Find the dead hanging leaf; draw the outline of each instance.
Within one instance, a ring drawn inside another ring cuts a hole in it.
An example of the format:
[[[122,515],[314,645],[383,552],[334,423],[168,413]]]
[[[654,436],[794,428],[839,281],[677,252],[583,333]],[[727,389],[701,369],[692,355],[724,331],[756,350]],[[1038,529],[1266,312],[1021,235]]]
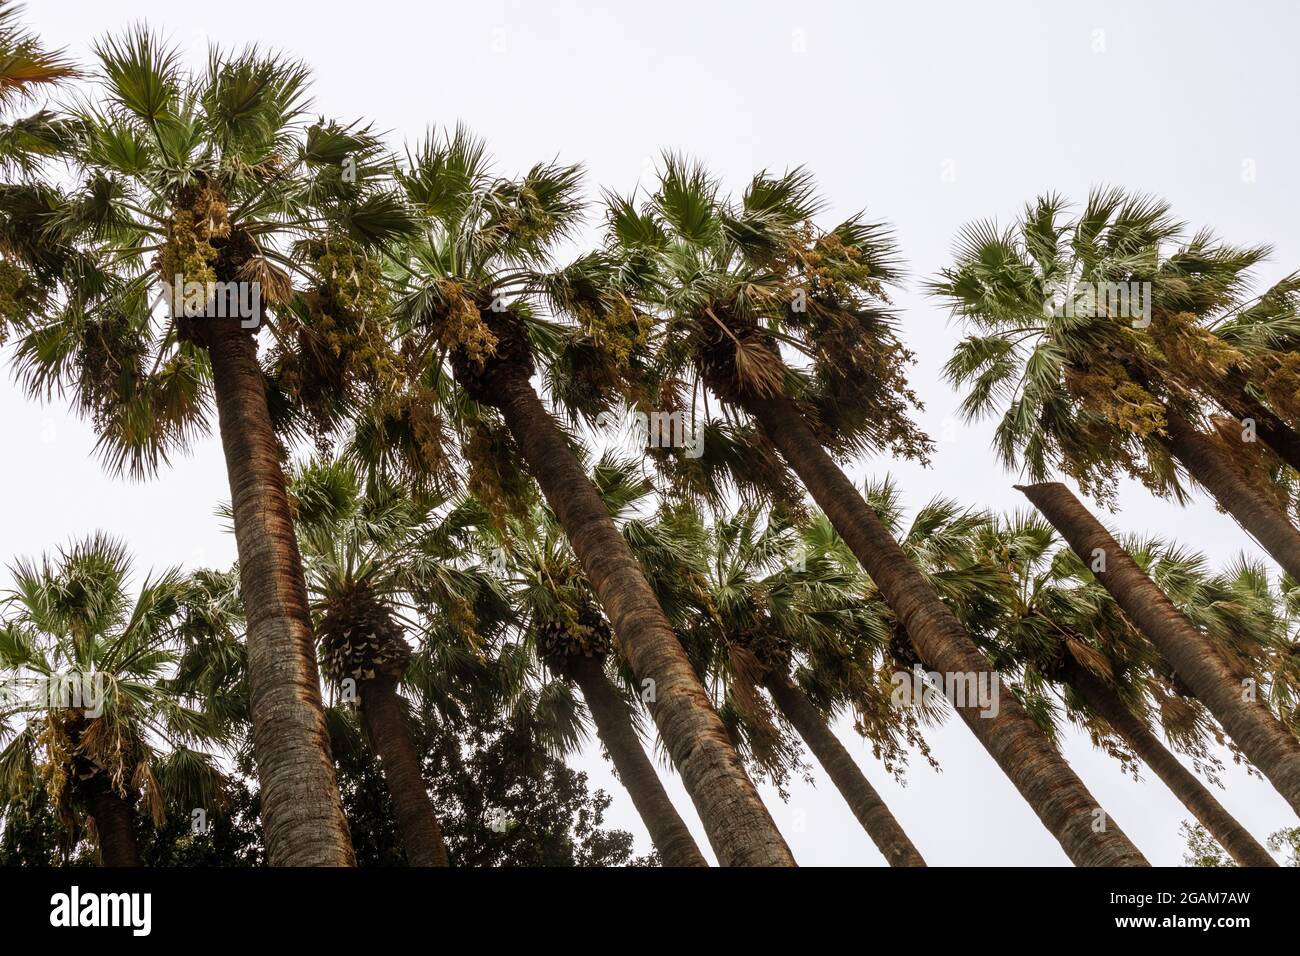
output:
[[[482,368],[488,359],[496,354],[498,342],[497,337],[486,324],[477,305],[458,282],[443,279],[438,284],[439,291],[446,305],[445,312],[438,323],[435,331],[441,343],[448,348],[460,351],[466,358]]]
[[[764,668],[755,655],[747,649],[732,643],[728,648],[729,663],[733,678],[730,683],[728,697],[734,709],[744,723],[749,743],[755,758],[769,772],[780,773],[782,765],[783,738],[771,707],[759,691],[764,675]]]
[[[1170,740],[1186,740],[1195,738],[1198,724],[1198,713],[1195,705],[1191,700],[1174,693],[1166,691],[1162,688],[1156,695],[1162,726]]]
[[[1105,680],[1113,679],[1113,670],[1109,660],[1104,654],[1087,644],[1072,637],[1066,637],[1067,651],[1089,672]]]
[[[735,341],[734,364],[737,382],[743,390],[761,397],[766,397],[780,394],[784,381],[784,366],[779,357],[764,343],[752,338],[742,338]]]
[[[142,793],[152,821],[156,827],[161,827],[166,821],[166,803],[165,796],[160,785],[147,761],[141,761],[136,767],[132,775],[131,784],[132,789]]]
[[[261,297],[265,303],[273,305],[286,305],[291,299],[293,294],[292,281],[288,273],[265,257],[258,256],[248,259],[241,268],[239,277],[241,281],[257,283],[260,287]]]

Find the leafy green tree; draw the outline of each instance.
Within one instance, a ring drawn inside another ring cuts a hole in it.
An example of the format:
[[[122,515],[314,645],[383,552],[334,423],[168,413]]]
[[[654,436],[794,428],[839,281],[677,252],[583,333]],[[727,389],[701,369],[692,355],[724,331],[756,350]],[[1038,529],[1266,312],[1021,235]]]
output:
[[[1223,867],[1235,865],[1233,861],[1215,841],[1208,831],[1200,824],[1192,824],[1184,820],[1180,825],[1180,832],[1188,845],[1182,861],[1185,866],[1204,867]],[[1285,854],[1283,865],[1290,867],[1300,866],[1300,828],[1285,828],[1272,833],[1268,839],[1269,848],[1276,853]]]

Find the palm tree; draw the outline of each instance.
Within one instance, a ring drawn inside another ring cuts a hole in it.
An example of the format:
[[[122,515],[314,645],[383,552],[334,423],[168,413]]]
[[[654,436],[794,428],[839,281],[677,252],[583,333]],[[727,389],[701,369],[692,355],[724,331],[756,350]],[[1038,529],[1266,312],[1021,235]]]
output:
[[[1154,772],[1242,865],[1275,865],[1272,857],[1160,740],[1147,721],[1151,691],[1163,687],[1162,662],[1080,561],[1069,550],[1059,551],[1052,526],[1033,514],[1019,514],[989,521],[974,544],[982,559],[1009,578],[1013,586],[999,590],[1005,599],[992,630],[1003,670],[1019,666],[1026,686],[1035,693],[1044,682],[1059,685],[1072,715],[1077,715],[1100,747],[1127,763],[1133,753]],[[1251,617],[1234,613],[1227,622],[1224,615],[1236,602],[1205,577],[1199,562],[1166,546],[1133,541],[1125,546],[1159,577],[1182,582],[1189,604],[1211,624],[1210,634],[1228,641],[1247,629],[1241,625]],[[1211,730],[1197,713],[1158,694],[1170,739],[1191,750],[1198,763],[1207,755],[1205,740]]]
[[[7,809],[43,790],[75,845],[83,821],[96,839],[104,866],[140,865],[132,820],[141,801],[156,825],[162,826],[169,799],[191,807],[210,807],[218,798],[221,775],[213,756],[198,747],[225,743],[224,729],[193,706],[168,683],[178,656],[178,615],[188,589],[184,578],[173,570],[145,581],[133,601],[127,587],[132,565],[123,544],[97,534],[36,563],[19,562],[11,568],[16,586],[4,599],[0,638],[0,665],[8,690],[0,705],[0,798]]]
[[[872,604],[862,599],[857,576],[840,568],[824,554],[810,553],[807,540],[789,520],[770,514],[765,524],[757,507],[746,507],[730,518],[721,517],[709,524],[685,508],[671,512],[666,518],[684,539],[685,569],[699,606],[692,623],[681,626],[687,646],[711,646],[712,668],[726,686],[727,712],[733,712],[747,725],[749,739],[764,743],[776,739],[757,689],[765,687],[781,716],[792,725],[817,759],[871,839],[891,866],[925,866],[924,859],[829,725],[833,707],[819,708],[800,683],[800,677],[816,685],[819,679],[809,670],[819,660],[841,653],[838,646],[877,622],[861,620]],[[782,750],[770,744],[749,748],[772,769],[767,752]],[[795,666],[802,657],[808,666]]]
[[[580,337],[593,361],[592,375],[609,365],[599,355],[633,348],[639,336],[639,319],[611,281],[604,257],[588,256],[562,270],[555,270],[551,251],[579,223],[581,173],[576,166],[537,165],[516,181],[491,176],[482,144],[460,129],[447,137],[430,136],[412,156],[410,168],[398,176],[424,233],[407,248],[396,267],[404,278],[399,309],[409,330],[403,353],[429,357],[421,386],[430,403],[439,397],[470,430],[471,489],[481,494],[495,490],[475,487],[475,478],[512,472],[516,458],[526,466],[556,516],[613,627],[619,649],[638,682],[649,681],[648,708],[696,806],[720,862],[725,865],[793,865],[793,858],[752,784],[632,552],[615,525],[569,441],[530,383],[538,360],[551,351],[572,355]],[[599,324],[600,335],[579,337],[542,317],[548,305],[557,313],[585,316]],[[598,400],[609,392],[588,381]],[[518,490],[525,484],[513,478],[506,483]]]
[[[524,643],[557,678],[573,682],[580,689],[600,740],[666,866],[707,866],[707,862],[667,794],[641,743],[636,713],[609,672],[613,662],[613,633],[553,512],[538,505],[526,516],[511,521],[505,534],[492,536],[506,572],[510,573],[512,596],[517,605],[516,626],[524,636]],[[649,491],[630,466],[607,457],[597,464],[592,478],[612,516],[622,520]]]
[[[1047,483],[1018,487],[1049,520],[1125,612],[1220,723],[1251,762],[1271,781],[1280,794],[1300,813],[1300,743],[1254,693],[1255,679],[1239,671],[1172,603],[1101,524],[1063,484]]]
[[[323,297],[296,304],[291,275],[301,275],[311,287],[335,283],[338,248],[384,240],[405,228],[399,208],[376,177],[380,147],[365,129],[324,122],[305,124],[307,74],[303,66],[251,49],[232,56],[213,50],[207,70],[191,77],[175,53],[142,28],[97,44],[102,103],[81,105],[72,117],[75,156],[86,186],[71,198],[62,217],[104,270],[93,285],[74,289],[62,307],[23,338],[17,358],[30,390],[43,394],[69,388],[100,431],[100,445],[114,467],[148,475],[206,425],[206,389],[213,391],[230,483],[247,627],[253,732],[270,860],[276,865],[347,865],[352,859],[324,725],[308,605],[268,395],[267,375],[258,359],[256,331],[266,326],[285,352],[293,352],[301,316]],[[171,308],[161,327],[154,317],[159,294]],[[337,328],[351,319],[341,307],[331,318]]]
[[[304,558],[309,592],[317,618],[323,671],[334,685],[346,688],[345,699],[357,702],[366,737],[380,759],[409,863],[414,866],[448,866],[447,852],[437,814],[425,784],[401,688],[413,659],[404,631],[421,627],[419,604],[433,600],[453,606],[467,623],[475,619],[476,591],[489,583],[445,566],[431,542],[439,537],[437,501],[412,495],[393,485],[379,484],[363,489],[355,469],[341,462],[313,461],[296,474],[289,487]]]
[[[993,682],[989,666],[959,623],[910,562],[827,450],[842,456],[881,446],[923,458],[929,444],[905,416],[913,397],[903,376],[907,357],[884,305],[884,285],[897,276],[889,234],[857,216],[826,232],[811,223],[820,206],[807,173],[796,170],[780,177],[759,173],[738,200],[728,202],[705,170],[668,156],[656,191],[639,210],[631,200],[610,200],[611,247],[659,314],[659,373],[675,409],[689,407],[677,386],[687,374],[693,378],[692,395],[703,385],[729,409],[746,412],[794,472],[846,542],[898,616],[921,658],[935,671]],[[958,708],[965,721],[1074,861],[1082,865],[1143,864],[1141,856],[1117,827],[1093,828],[1096,800],[1014,700],[990,718],[973,705]],[[781,348],[807,356],[814,362],[811,374],[787,366]]]
[[[1057,466],[1091,495],[1112,499],[1117,478],[1127,472],[1157,494],[1185,500],[1178,470],[1181,465],[1294,577],[1300,576],[1300,536],[1276,498],[1244,470],[1245,444],[1234,434],[1229,440],[1203,424],[1211,417],[1202,392],[1242,361],[1242,354],[1200,326],[1237,301],[1249,268],[1263,256],[1263,250],[1230,248],[1201,231],[1168,255],[1161,248],[1183,238],[1183,229],[1163,202],[1104,189],[1093,193],[1077,219],[1065,220],[1065,203],[1056,195],[1039,198],[1008,231],[984,221],[965,228],[956,253],[956,263],[931,284],[931,291],[951,301],[954,313],[976,330],[959,344],[945,370],[953,383],[970,386],[961,411],[971,420],[1002,411],[994,442],[1002,463],[1022,468],[1032,482],[1043,482]]]

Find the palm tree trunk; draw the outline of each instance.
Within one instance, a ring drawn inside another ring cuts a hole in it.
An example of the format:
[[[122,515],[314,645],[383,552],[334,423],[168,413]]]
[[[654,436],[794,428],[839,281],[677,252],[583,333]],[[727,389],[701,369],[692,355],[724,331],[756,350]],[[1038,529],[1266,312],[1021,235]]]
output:
[[[1195,479],[1208,490],[1222,507],[1269,552],[1282,568],[1295,579],[1300,580],[1300,534],[1277,503],[1247,478],[1212,440],[1200,432],[1177,411],[1166,409],[1168,449]]]
[[[1261,701],[1246,692],[1243,682],[1209,640],[1191,624],[1120,546],[1104,527],[1063,484],[1053,482],[1018,487],[1059,531],[1088,567],[1099,568],[1094,573],[1116,602],[1174,668],[1177,674],[1216,718],[1249,760],[1267,777],[1293,808],[1300,814],[1300,741],[1290,734]]]
[[[1255,424],[1256,435],[1283,461],[1295,470],[1300,471],[1300,435],[1281,418],[1247,392],[1245,378],[1240,371],[1231,370],[1216,391],[1220,403],[1227,411],[1240,420],[1252,420]]]
[[[599,659],[590,657],[572,657],[566,663],[566,671],[578,685],[592,715],[600,739],[615,766],[620,781],[627,790],[665,866],[707,866],[707,862],[668,796],[652,764],[641,745],[625,701],[609,680]]]
[[[1110,726],[1134,751],[1241,866],[1277,866],[1276,862],[1263,846],[1223,807],[1206,787],[1163,745],[1144,720],[1138,717],[1108,685],[1071,658],[1067,659],[1064,680],[1090,709],[1105,719]]]
[[[105,781],[97,780],[91,782],[90,792],[87,798],[88,808],[94,820],[100,851],[102,865],[106,867],[131,867],[140,866],[138,850],[131,825],[131,809],[126,800]]]
[[[270,863],[279,866],[354,865],[354,857],[336,780],[322,705],[315,649],[302,566],[293,527],[277,443],[273,431],[254,337],[234,320],[209,320],[210,352],[221,435],[229,479],[240,571],[240,588],[246,616],[254,753],[260,784],[262,813]]]
[[[817,439],[793,401],[784,396],[762,397],[748,396],[743,403],[831,521],[898,616],[922,661],[951,679],[986,681],[1000,689],[1000,681],[964,630]],[[958,700],[957,711],[1077,866],[1147,865],[1144,857],[1113,822],[1100,813],[1098,802],[1011,694],[1001,694],[997,711],[987,715],[975,701]]]
[[[698,812],[721,865],[794,866],[793,856],[760,798],[703,687],[627,543],[618,530],[593,484],[522,370],[500,378],[494,398],[530,470],[554,512],[612,624],[619,649],[646,691],[647,705]]]
[[[847,751],[803,692],[788,676],[769,673],[765,680],[765,685],[783,716],[793,725],[837,788],[864,829],[881,852],[890,866],[924,867],[926,863],[898,822]]]
[[[425,867],[447,867],[449,860],[440,825],[421,772],[420,762],[397,688],[397,683],[392,677],[378,677],[360,682],[358,689],[361,714],[369,740],[380,758],[386,785],[393,802],[399,830],[409,865]]]

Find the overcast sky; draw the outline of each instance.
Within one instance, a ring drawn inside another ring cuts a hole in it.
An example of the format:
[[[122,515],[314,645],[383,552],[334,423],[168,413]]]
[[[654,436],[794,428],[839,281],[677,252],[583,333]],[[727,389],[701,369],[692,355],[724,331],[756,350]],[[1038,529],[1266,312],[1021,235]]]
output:
[[[1241,243],[1271,242],[1277,254],[1259,273],[1263,284],[1299,268],[1296,96],[1300,75],[1294,44],[1300,17],[1288,3],[1137,2],[1076,5],[1037,3],[643,3],[483,2],[195,0],[35,0],[25,18],[40,35],[87,61],[92,40],[142,18],[202,62],[209,42],[235,47],[251,40],[297,56],[314,68],[317,111],[332,116],[369,118],[398,144],[460,120],[487,139],[503,173],[555,158],[585,163],[592,185],[629,191],[648,174],[659,151],[672,148],[703,158],[729,186],[741,187],[758,169],[807,164],[831,202],[827,221],[864,209],[894,224],[914,281],[899,300],[906,344],[918,354],[913,380],[927,407],[920,421],[941,444],[929,470],[875,458],[854,469],[854,478],[894,471],[913,509],[939,493],[993,509],[1024,505],[988,449],[991,427],[962,426],[954,417],[959,398],[938,375],[959,334],[940,305],[916,292],[921,280],[946,264],[957,229],[976,217],[1010,218],[1040,190],[1082,199],[1093,184],[1112,184],[1163,195],[1181,218]],[[0,472],[5,505],[0,560],[35,554],[99,528],[129,541],[141,567],[229,565],[236,553],[213,509],[229,495],[218,441],[211,437],[153,483],[107,478],[93,452],[94,434],[57,401],[45,407],[23,399],[6,372],[0,387],[0,444],[10,455]],[[847,723],[839,733],[930,864],[1067,864],[1066,856],[965,727],[955,719],[929,736],[941,774],[914,759],[905,789],[891,782]],[[1180,863],[1179,821],[1191,817],[1157,779],[1134,782],[1077,734],[1068,735],[1065,754],[1103,805],[1154,864]],[[801,864],[884,864],[830,783],[820,772],[818,786],[794,785],[787,804],[766,788],[763,796]],[[1254,543],[1204,497],[1180,510],[1129,485],[1111,527],[1174,535],[1224,564]],[[1295,821],[1281,798],[1263,781],[1231,769],[1218,799],[1259,838]],[[632,830],[642,851],[650,844],[631,804],[593,745],[576,762],[615,798],[608,823]],[[671,794],[704,846],[703,832],[674,773],[662,770]]]

